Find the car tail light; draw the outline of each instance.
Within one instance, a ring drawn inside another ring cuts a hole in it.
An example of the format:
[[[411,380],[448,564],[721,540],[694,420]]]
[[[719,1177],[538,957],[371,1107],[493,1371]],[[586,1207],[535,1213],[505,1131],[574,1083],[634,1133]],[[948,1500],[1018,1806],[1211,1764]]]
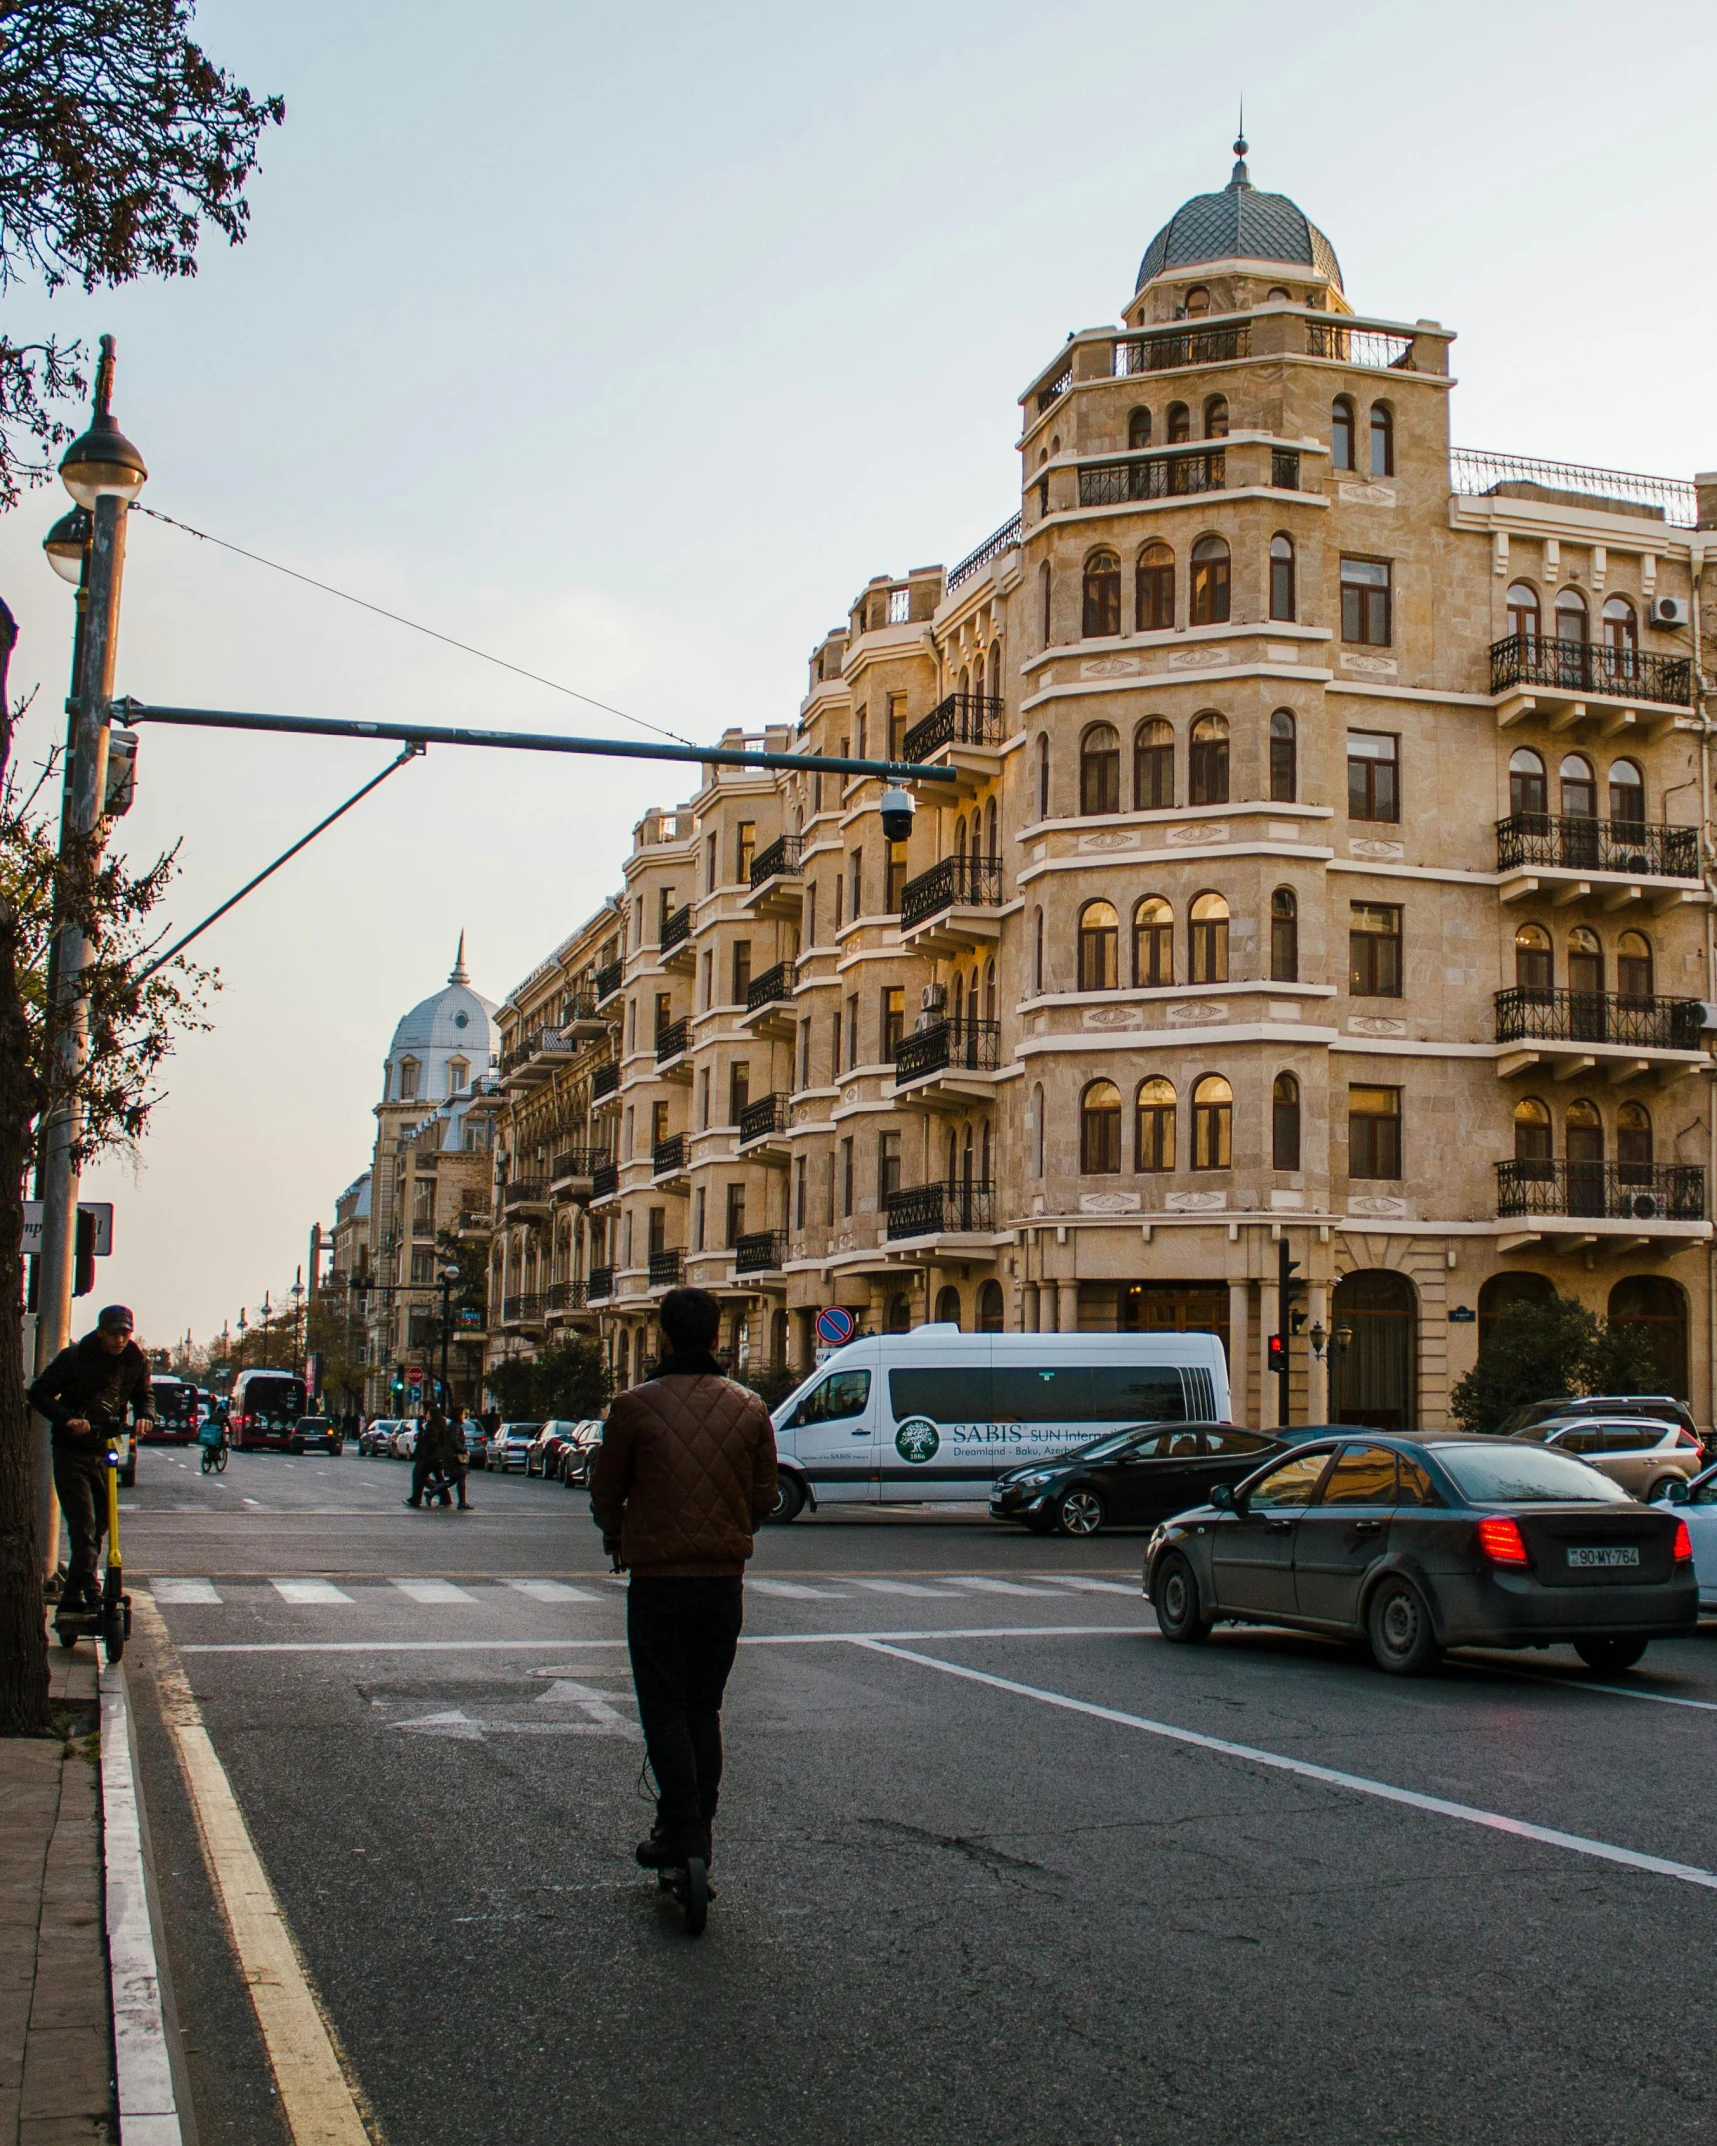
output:
[[[1507,1516],[1488,1516],[1478,1523],[1478,1539],[1481,1550],[1492,1563],[1510,1566],[1525,1566],[1530,1562],[1517,1520]]]
[[[1691,1561],[1694,1553],[1689,1529],[1685,1519],[1678,1519],[1672,1557],[1675,1562]]]

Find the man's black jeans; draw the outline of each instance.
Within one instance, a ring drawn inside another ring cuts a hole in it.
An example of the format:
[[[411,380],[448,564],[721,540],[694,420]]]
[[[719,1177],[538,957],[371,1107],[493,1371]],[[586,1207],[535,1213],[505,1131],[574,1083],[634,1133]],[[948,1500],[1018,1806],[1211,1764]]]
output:
[[[644,1739],[657,1784],[659,1822],[665,1832],[680,1835],[706,1827],[716,1812],[723,1764],[720,1709],[743,1623],[743,1578],[632,1577],[628,1591],[628,1644]]]
[[[97,1576],[100,1545],[108,1527],[105,1449],[78,1451],[64,1446],[53,1450],[53,1473],[56,1492],[65,1518],[69,1543],[69,1566],[65,1593],[68,1599],[99,1599]]]

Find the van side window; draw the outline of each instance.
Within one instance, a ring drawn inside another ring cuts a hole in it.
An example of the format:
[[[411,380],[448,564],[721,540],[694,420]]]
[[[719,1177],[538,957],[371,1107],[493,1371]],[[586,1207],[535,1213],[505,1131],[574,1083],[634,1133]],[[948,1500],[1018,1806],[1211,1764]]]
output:
[[[888,1377],[892,1413],[897,1422],[919,1414],[938,1424],[987,1423],[993,1420],[992,1374],[987,1365],[890,1369]]]
[[[995,1420],[1025,1423],[1082,1423],[1173,1422],[1187,1420],[1181,1372],[1173,1366],[1144,1367],[1118,1364],[1093,1366],[1017,1367],[997,1366],[994,1375]]]
[[[790,1428],[855,1417],[864,1413],[868,1400],[871,1373],[867,1370],[849,1370],[830,1375],[809,1393],[800,1404],[793,1417]]]

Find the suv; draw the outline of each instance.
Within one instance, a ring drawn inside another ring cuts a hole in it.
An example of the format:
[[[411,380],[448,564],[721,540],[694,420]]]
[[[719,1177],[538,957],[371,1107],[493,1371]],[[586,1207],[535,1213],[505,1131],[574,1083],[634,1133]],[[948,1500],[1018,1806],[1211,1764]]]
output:
[[[1676,1424],[1697,1436],[1695,1422],[1688,1405],[1670,1396],[1593,1395],[1541,1400],[1514,1410],[1498,1427],[1495,1435],[1510,1437],[1546,1421],[1594,1415],[1608,1417],[1648,1418]]]
[[[1690,1429],[1654,1417],[1582,1416],[1540,1422],[1513,1434],[1517,1439],[1569,1453],[1591,1465],[1644,1503],[1660,1498],[1674,1479],[1688,1480],[1705,1466],[1700,1442]]]
[[[288,1439],[287,1448],[291,1454],[300,1455],[313,1448],[339,1456],[343,1449],[343,1435],[338,1425],[329,1417],[318,1415],[305,1415],[300,1417]]]

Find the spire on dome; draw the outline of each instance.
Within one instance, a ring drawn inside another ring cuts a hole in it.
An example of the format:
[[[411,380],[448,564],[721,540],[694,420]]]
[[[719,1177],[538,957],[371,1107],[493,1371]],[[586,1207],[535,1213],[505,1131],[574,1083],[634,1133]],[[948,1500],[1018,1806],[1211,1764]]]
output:
[[[455,965],[448,979],[449,984],[458,985],[469,985],[470,980],[464,957],[465,936],[462,929],[459,939]]]
[[[1244,160],[1248,152],[1249,146],[1244,133],[1243,97],[1240,102],[1239,124],[1233,148],[1236,159],[1227,191],[1235,191],[1250,187],[1249,171]]]

